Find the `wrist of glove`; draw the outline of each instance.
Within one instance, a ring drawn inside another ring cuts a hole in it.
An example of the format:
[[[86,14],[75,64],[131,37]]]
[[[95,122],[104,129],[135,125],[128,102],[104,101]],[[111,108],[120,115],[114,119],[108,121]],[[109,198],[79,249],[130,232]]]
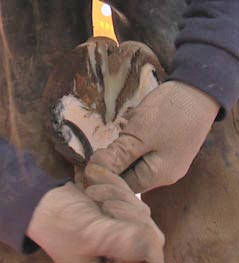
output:
[[[158,88],[154,90],[135,108],[129,111],[127,115],[128,123],[121,133],[119,138],[105,149],[96,151],[89,162],[94,163],[102,166],[123,177],[134,192],[144,192],[160,186],[169,185],[174,183],[185,175],[204,141],[219,110],[219,104],[206,94],[188,85],[178,82],[171,81],[163,84]],[[87,179],[89,184],[95,183],[90,174]]]
[[[43,248],[52,258],[55,262],[59,263],[63,262],[78,263],[102,262],[102,258],[114,259],[114,262],[137,262],[145,261],[150,263],[163,262],[163,250],[164,239],[163,235],[151,219],[149,208],[141,201],[136,198],[134,194],[123,180],[118,176],[97,165],[89,165],[86,170],[86,174],[92,174],[96,176],[94,185],[84,190],[82,185],[78,183],[75,185],[68,183],[64,186],[49,191],[42,199],[35,211],[27,232],[28,236]]]

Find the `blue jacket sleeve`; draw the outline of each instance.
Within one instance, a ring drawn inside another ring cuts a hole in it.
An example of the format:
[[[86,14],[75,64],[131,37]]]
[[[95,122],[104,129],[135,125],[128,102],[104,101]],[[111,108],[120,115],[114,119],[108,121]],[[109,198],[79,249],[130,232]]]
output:
[[[217,119],[222,119],[227,111],[231,109],[233,105],[239,97],[239,17],[239,0],[191,0],[185,13],[183,21],[180,28],[180,33],[176,41],[176,55],[174,59],[172,72],[168,80],[178,80],[194,86],[205,92],[216,99],[222,107]]]
[[[30,253],[34,251],[37,247],[31,240],[25,237],[25,233],[32,216],[34,210],[43,195],[50,190],[55,187],[65,184],[69,179],[58,180],[54,179],[49,176],[37,166],[31,154],[24,152],[19,152],[11,145],[4,140],[0,138],[0,241],[21,252]]]

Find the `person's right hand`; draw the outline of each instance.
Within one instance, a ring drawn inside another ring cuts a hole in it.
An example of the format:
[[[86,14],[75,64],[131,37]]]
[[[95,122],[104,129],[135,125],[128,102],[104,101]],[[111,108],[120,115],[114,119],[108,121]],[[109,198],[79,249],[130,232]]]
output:
[[[163,251],[164,237],[152,220],[150,216],[150,210],[142,201],[138,200],[122,178],[97,165],[90,165],[85,172],[96,175],[95,181],[95,185],[90,186],[85,192],[80,184],[75,185],[69,182],[64,186],[52,190],[44,196],[35,211],[27,232],[28,236],[43,248],[52,258],[56,263],[78,263],[101,262],[100,257],[104,257],[116,260],[122,262],[138,262],[145,261],[151,263],[163,263]]]
[[[143,193],[158,187],[173,184],[185,176],[192,162],[196,156],[205,140],[218,113],[220,106],[211,96],[194,87],[178,81],[169,81],[164,83],[149,93],[137,107],[128,110],[125,117],[128,121],[117,139],[106,148],[97,150],[91,157],[88,165],[93,163],[106,168],[116,174],[120,174],[135,193]],[[94,184],[94,178],[91,173],[86,179],[88,185]]]

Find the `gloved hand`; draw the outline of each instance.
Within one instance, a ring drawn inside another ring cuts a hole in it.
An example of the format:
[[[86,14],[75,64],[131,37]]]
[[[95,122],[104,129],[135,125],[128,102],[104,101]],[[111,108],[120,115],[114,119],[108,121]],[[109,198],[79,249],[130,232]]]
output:
[[[86,170],[86,174],[90,173],[96,175],[95,181],[96,185],[91,186],[84,192],[82,185],[69,183],[64,186],[52,190],[45,195],[36,209],[27,232],[28,236],[43,248],[52,258],[57,263],[82,263],[103,262],[100,257],[105,257],[117,260],[113,262],[140,262],[145,260],[150,263],[159,263],[163,262],[163,255],[162,248],[164,243],[164,239],[163,235],[156,226],[150,217],[150,210],[145,204],[136,198],[124,180],[103,168],[91,164]]]
[[[204,141],[219,110],[219,105],[211,97],[197,89],[179,82],[170,81],[163,84],[158,88],[152,91],[136,108],[129,111],[127,118],[128,123],[121,133],[119,138],[105,149],[96,151],[89,162],[94,163],[102,166],[123,177],[134,192],[144,192],[160,186],[169,185],[174,183],[185,175]],[[89,184],[94,183],[91,173],[87,179]]]

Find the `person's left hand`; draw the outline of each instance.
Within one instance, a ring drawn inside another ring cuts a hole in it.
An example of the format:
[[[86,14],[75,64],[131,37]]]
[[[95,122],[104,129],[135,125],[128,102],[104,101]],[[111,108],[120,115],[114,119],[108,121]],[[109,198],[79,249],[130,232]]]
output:
[[[134,194],[123,180],[118,176],[97,165],[89,165],[86,170],[86,174],[95,174],[95,185],[90,187],[85,191],[79,182],[75,185],[70,183],[52,190],[45,195],[36,209],[27,232],[28,236],[43,248],[52,258],[57,263],[93,263],[107,262],[101,260],[102,257],[117,260],[113,262],[134,262],[163,263],[163,251],[164,237],[152,220],[150,216],[150,209],[141,201],[136,198]]]

